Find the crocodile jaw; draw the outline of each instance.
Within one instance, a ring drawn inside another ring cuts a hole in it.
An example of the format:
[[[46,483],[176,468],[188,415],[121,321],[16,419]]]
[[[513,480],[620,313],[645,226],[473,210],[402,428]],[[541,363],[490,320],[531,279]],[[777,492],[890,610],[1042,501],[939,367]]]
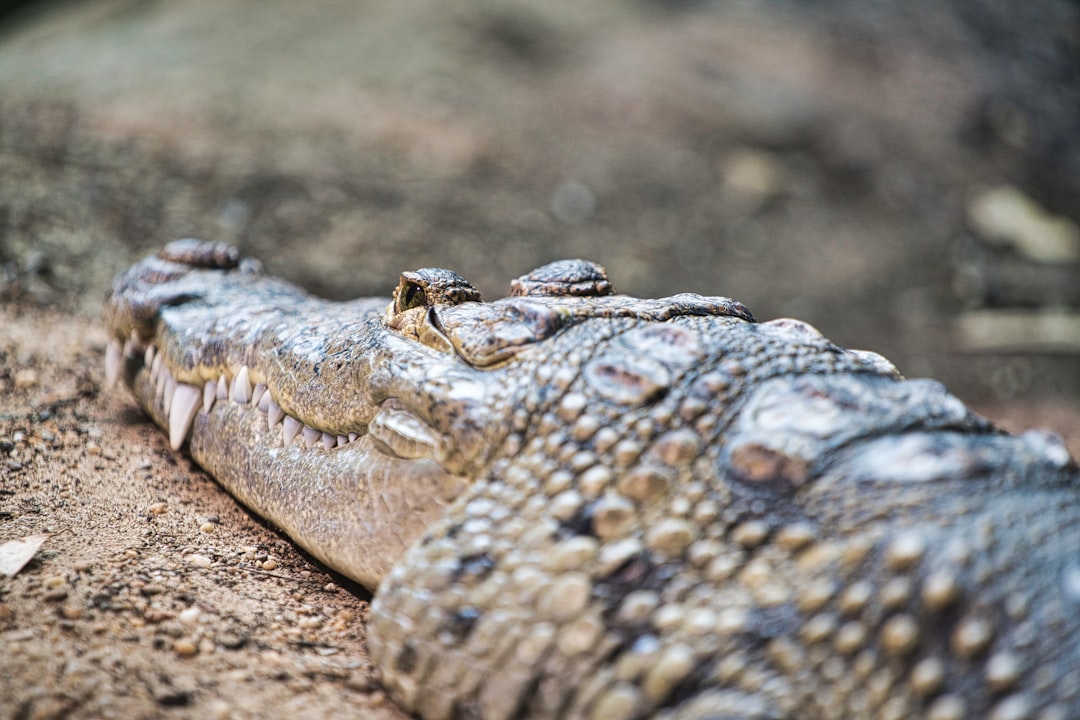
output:
[[[249,385],[250,370],[245,366],[229,381],[207,381],[200,386],[177,382],[152,343],[139,354],[133,341],[125,347],[113,340],[107,351],[107,379],[124,376],[138,403],[157,424],[170,432],[170,445],[177,450],[186,443],[192,458],[252,511],[271,520],[322,563],[372,589],[432,522],[443,515],[446,507],[468,484],[466,477],[449,472],[432,459],[420,456],[400,457],[386,451],[386,445],[369,434],[333,435],[315,429],[284,413],[264,385]],[[401,426],[403,411],[392,403],[388,411]]]

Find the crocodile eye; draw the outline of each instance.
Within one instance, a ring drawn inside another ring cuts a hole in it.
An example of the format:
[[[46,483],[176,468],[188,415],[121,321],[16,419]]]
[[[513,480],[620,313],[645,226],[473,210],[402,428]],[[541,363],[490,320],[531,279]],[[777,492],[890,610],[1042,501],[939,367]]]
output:
[[[440,268],[423,268],[415,271],[408,271],[401,273],[399,285],[395,291],[393,313],[399,314],[417,307],[432,307],[438,305],[456,305],[466,302],[481,302],[480,293],[465,279],[452,271]]]
[[[481,303],[480,294],[471,284],[458,274],[441,268],[423,268],[418,270],[402,272],[399,283],[394,292],[393,301],[386,313],[385,320],[388,326],[413,339],[442,351],[453,351],[449,341],[442,333],[435,309],[461,305],[468,302]]]
[[[425,293],[423,287],[419,284],[406,279],[403,273],[401,281],[395,300],[395,312],[400,313],[416,307],[422,307],[426,305],[425,298]]]

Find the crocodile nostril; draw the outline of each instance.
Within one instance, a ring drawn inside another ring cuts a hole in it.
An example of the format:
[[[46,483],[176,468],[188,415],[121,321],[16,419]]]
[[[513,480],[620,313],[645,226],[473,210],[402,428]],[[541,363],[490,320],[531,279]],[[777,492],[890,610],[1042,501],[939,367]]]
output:
[[[210,269],[234,269],[240,264],[240,254],[237,248],[224,243],[208,241],[192,238],[172,241],[159,251],[158,256],[163,260],[190,265],[194,267]]]
[[[589,296],[596,297],[614,294],[614,290],[603,267],[597,263],[580,259],[566,259],[553,262],[535,269],[529,273],[512,281],[510,296]]]

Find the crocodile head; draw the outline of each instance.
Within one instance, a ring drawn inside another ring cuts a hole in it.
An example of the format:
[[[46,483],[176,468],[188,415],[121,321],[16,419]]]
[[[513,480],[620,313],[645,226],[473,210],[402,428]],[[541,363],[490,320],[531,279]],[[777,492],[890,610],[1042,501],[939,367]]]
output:
[[[749,310],[731,299],[685,294],[651,301],[615,294],[601,266],[577,259],[548,264],[512,282],[510,296],[486,304],[468,282],[452,271],[430,268],[402,273],[392,298],[372,298],[336,303],[310,297],[289,284],[265,276],[259,265],[221,244],[182,239],[118,276],[105,305],[105,318],[113,336],[106,356],[109,379],[124,378],[145,410],[168,431],[174,450],[186,444],[196,460],[253,509],[275,521],[327,564],[371,586],[403,551],[462,489],[483,476],[496,458],[514,454],[545,410],[564,401],[565,389],[582,372],[605,394],[631,407],[656,399],[699,352],[689,334],[662,322],[684,316],[717,316],[735,323],[754,322]],[[323,510],[297,518],[296,498],[330,493],[311,502]],[[653,323],[613,344],[608,340],[643,321]],[[648,350],[663,346],[659,359]]]

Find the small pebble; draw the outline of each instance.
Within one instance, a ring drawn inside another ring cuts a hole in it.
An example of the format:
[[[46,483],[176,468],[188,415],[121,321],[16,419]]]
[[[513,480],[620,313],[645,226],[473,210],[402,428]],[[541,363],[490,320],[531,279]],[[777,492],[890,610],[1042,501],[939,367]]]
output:
[[[81,618],[84,612],[83,608],[68,604],[66,604],[61,607],[60,612],[63,617],[68,620],[77,620]]]
[[[158,624],[174,618],[173,614],[167,611],[150,607],[144,613],[144,619],[151,624]]]
[[[199,568],[207,568],[211,566],[212,562],[211,558],[200,554],[192,554],[186,557],[188,563]]]
[[[189,624],[193,624],[197,622],[201,614],[201,610],[197,606],[192,606],[180,612],[178,618],[182,623]]]
[[[173,648],[177,655],[184,657],[190,657],[196,655],[199,649],[193,641],[189,639],[180,639],[174,643]]]
[[[164,514],[167,510],[167,503],[163,502],[158,502],[151,505],[148,509],[150,514],[155,515],[160,515]]]
[[[272,559],[268,559],[261,564],[261,568],[265,571],[272,571],[276,569],[278,565],[276,561]]]
[[[223,633],[217,637],[218,643],[222,646],[227,649],[233,650],[241,648],[246,642],[246,637],[233,633]]]
[[[216,720],[227,720],[236,716],[231,705],[226,701],[222,699],[215,699],[209,703],[207,708],[210,716]]]
[[[14,378],[15,386],[20,389],[26,389],[31,388],[37,385],[39,381],[39,377],[37,371],[32,368],[24,368],[16,371]]]
[[[215,524],[208,522],[206,522],[199,526],[200,531],[207,534],[214,533],[216,529]]]

